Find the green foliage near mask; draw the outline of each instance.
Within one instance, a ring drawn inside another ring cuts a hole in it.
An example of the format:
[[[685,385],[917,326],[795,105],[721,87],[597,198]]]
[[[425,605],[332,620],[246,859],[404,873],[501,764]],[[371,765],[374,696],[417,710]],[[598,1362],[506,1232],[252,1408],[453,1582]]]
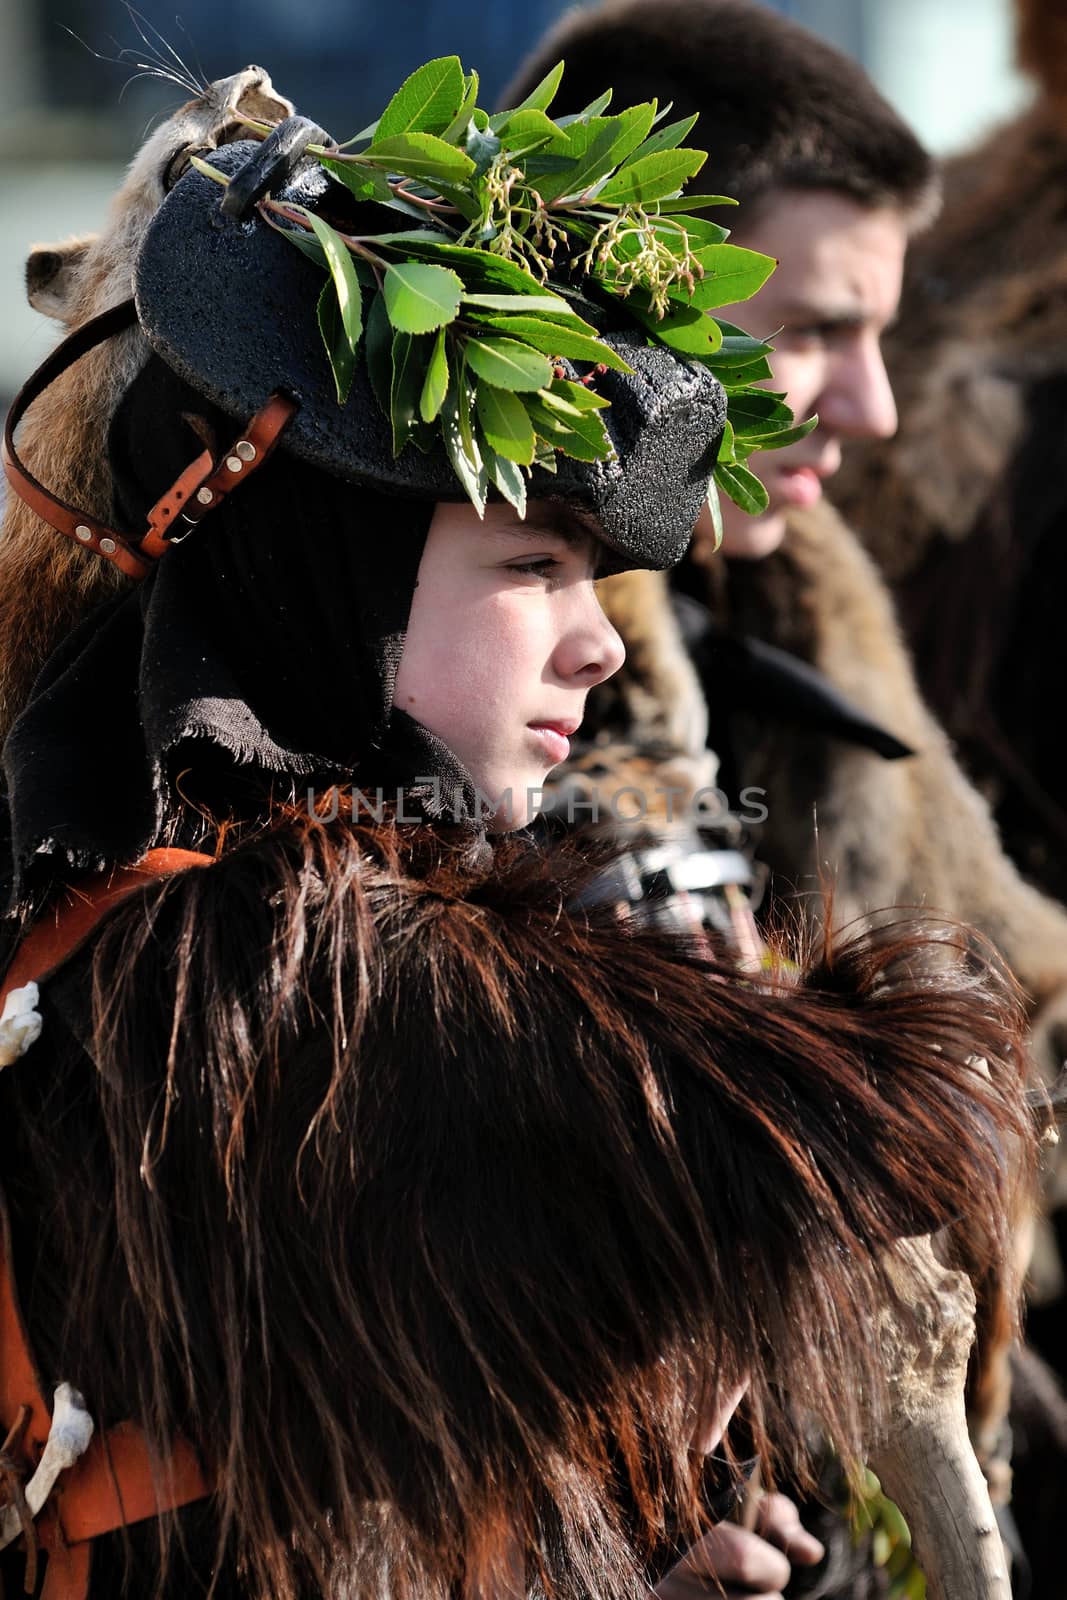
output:
[[[683,186],[703,168],[706,152],[683,145],[696,119],[667,123],[655,100],[609,115],[610,90],[576,116],[549,116],[564,67],[560,63],[518,107],[491,115],[477,106],[478,77],[452,56],[425,63],[403,83],[376,122],[342,146],[311,145],[308,152],[358,199],[402,214],[410,225],[354,234],[304,207],[262,199],[259,213],[327,271],[318,320],[342,405],[348,396],[362,342],[374,391],[392,423],[394,448],[431,448],[440,437],[471,502],[483,510],[490,483],[524,513],[527,473],[535,465],[554,471],[556,451],[589,462],[612,454],[595,380],[606,368],[631,369],[601,333],[623,320],[647,340],[712,370],[727,393],[729,419],[708,496],[718,526],[718,488],[754,515],[766,508],[766,490],[745,463],[753,453],[789,444],[815,426],[815,418],[796,426],[782,396],[754,386],[769,378],[772,345],[713,315],[754,295],[776,266],[771,258],[728,244],[728,230],[696,213],[734,203],[713,193],[684,197]],[[225,183],[218,171],[194,157],[198,170]]]

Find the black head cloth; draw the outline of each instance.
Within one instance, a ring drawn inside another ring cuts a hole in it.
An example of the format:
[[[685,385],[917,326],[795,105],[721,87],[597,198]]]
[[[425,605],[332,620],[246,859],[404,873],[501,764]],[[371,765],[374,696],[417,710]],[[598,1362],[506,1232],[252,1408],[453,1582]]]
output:
[[[49,660],[4,747],[17,901],[55,872],[135,860],[162,837],[182,795],[222,816],[242,789],[304,800],[308,786],[353,779],[391,799],[403,788],[407,815],[474,813],[471,779],[439,739],[392,706],[393,687],[433,503],[384,495],[277,452],[135,588],[90,616]],[[228,444],[234,423],[153,356],[121,402],[109,432],[116,526],[140,530],[151,505],[198,449],[205,427]]]

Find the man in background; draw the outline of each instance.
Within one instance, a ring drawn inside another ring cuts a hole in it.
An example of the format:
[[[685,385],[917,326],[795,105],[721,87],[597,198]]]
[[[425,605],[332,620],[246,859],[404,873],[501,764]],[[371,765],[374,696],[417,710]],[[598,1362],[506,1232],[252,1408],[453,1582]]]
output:
[[[736,314],[749,332],[773,340],[774,381],[799,420],[818,413],[819,427],[788,449],[751,458],[769,494],[765,511],[752,519],[723,499],[723,548],[715,554],[710,515],[699,525],[692,553],[671,578],[687,647],[703,683],[722,788],[732,796],[761,787],[768,816],[752,839],[780,894],[801,888],[799,904],[817,927],[828,877],[838,926],[883,906],[920,904],[976,925],[998,945],[1040,1014],[1067,1007],[1067,912],[1022,880],[1004,853],[986,805],[958,768],[946,737],[922,701],[885,584],[854,534],[823,497],[851,444],[892,438],[898,420],[879,342],[896,315],[908,242],[936,213],[936,181],[930,157],[855,62],[798,26],[748,0],[610,0],[570,15],[549,35],[504,94],[515,105],[561,57],[567,64],[554,112],[576,112],[610,86],[620,106],[652,98],[672,103],[670,120],[701,114],[695,138],[711,152],[699,186],[738,198],[739,208],[706,213],[732,230],[731,241],[776,256],[781,264],[762,290]],[[995,1498],[1004,1507],[1011,1483],[1007,1457],[1008,1350],[991,1310],[972,1405],[972,1431]],[[633,704],[646,704],[662,639],[664,609],[655,603],[661,575],[630,574],[619,609],[636,676]],[[641,617],[654,618],[657,638],[642,636]]]

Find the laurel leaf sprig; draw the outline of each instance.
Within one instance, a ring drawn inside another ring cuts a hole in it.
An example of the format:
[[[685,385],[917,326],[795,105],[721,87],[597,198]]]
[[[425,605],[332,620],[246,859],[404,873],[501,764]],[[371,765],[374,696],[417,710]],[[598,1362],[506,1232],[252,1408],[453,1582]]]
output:
[[[527,477],[534,464],[555,471],[557,452],[587,462],[612,453],[595,381],[605,369],[632,370],[600,334],[598,323],[620,303],[649,339],[713,370],[727,392],[729,421],[708,495],[716,518],[718,488],[753,513],[766,508],[766,490],[745,463],[757,451],[781,447],[808,432],[816,420],[796,426],[782,396],[757,386],[769,377],[772,347],[713,314],[754,294],[775,268],[772,258],[728,244],[728,230],[696,212],[734,203],[713,193],[684,197],[681,188],[702,169],[706,153],[683,145],[696,118],[663,124],[669,109],[651,101],[609,116],[610,90],[575,116],[548,116],[564,69],[560,62],[517,108],[490,115],[477,106],[478,78],[451,55],[426,63],[403,83],[376,122],[342,146],[310,146],[310,153],[359,200],[402,215],[404,225],[355,235],[306,208],[262,199],[260,214],[328,272],[317,314],[341,404],[347,399],[362,346],[377,400],[391,421],[394,451],[443,443],[459,480],[480,512],[491,484],[523,514]],[[225,179],[197,159],[200,171]]]

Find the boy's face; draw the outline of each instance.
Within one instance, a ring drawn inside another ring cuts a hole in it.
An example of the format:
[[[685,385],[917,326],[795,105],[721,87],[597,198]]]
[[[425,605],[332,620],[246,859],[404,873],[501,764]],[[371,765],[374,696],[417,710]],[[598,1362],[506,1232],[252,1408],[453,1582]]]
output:
[[[765,286],[742,306],[724,309],[724,315],[758,336],[774,336],[773,379],[762,386],[783,392],[798,422],[818,412],[819,428],[795,445],[753,457],[748,463],[767,487],[771,501],[765,514],[751,518],[723,498],[724,553],[756,560],[774,551],[784,537],[787,511],[816,504],[826,481],[840,466],[843,445],[851,438],[889,437],[896,431],[896,411],[880,348],[880,338],[895,315],[899,301],[907,236],[905,216],[892,207],[868,208],[833,190],[780,190],[763,201],[751,225],[737,227],[732,241],[777,257],[780,264]],[[710,513],[703,513],[697,536],[710,534]]]
[[[393,702],[443,741],[462,762],[480,790],[496,807],[494,826],[499,830],[523,826],[538,809],[538,792],[549,771],[568,756],[568,738],[580,724],[588,691],[620,668],[624,658],[623,644],[600,607],[593,580],[601,549],[592,529],[559,501],[530,502],[525,522],[507,505],[489,505],[482,522],[469,503],[439,504],[435,510],[421,562]]]

